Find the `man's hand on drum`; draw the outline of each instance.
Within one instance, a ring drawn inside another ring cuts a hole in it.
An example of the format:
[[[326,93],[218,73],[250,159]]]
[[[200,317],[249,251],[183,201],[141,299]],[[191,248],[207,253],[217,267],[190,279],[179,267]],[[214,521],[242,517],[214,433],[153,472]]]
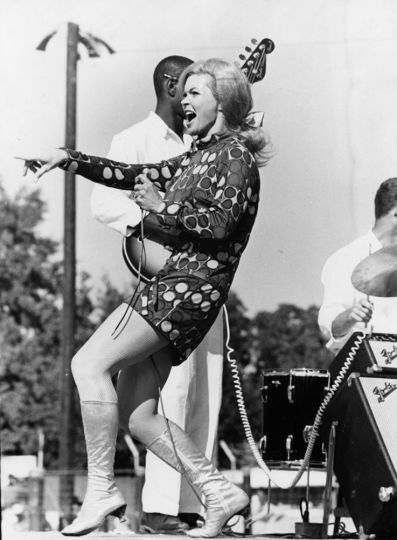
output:
[[[154,212],[161,212],[164,207],[164,203],[162,198],[160,195],[158,190],[151,181],[148,176],[149,172],[146,168],[143,173],[137,176],[136,181],[134,188],[134,197],[133,197],[135,201],[141,209]]]
[[[363,298],[356,302],[350,310],[350,315],[351,319],[355,322],[359,322],[368,323],[372,317],[373,313],[373,304],[368,300]]]
[[[26,154],[23,156],[16,157],[16,159],[24,160],[23,176],[25,176],[29,170],[34,173],[37,180],[46,173],[53,169],[63,161],[68,158],[67,151],[60,149],[53,149],[47,151],[37,152],[33,155]]]

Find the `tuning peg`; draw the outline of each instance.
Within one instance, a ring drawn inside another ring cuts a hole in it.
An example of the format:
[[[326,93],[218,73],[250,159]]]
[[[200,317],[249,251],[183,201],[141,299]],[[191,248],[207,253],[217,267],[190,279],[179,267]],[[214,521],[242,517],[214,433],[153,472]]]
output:
[[[250,47],[246,46],[245,49],[247,52],[251,52],[252,50]]]
[[[252,37],[251,42],[253,45],[257,45],[258,42],[257,39],[253,38]]]
[[[265,39],[266,52],[269,54],[274,50],[275,46],[274,42],[270,39]]]
[[[247,57],[243,54],[240,54],[239,57],[239,59],[244,61],[246,58]]]

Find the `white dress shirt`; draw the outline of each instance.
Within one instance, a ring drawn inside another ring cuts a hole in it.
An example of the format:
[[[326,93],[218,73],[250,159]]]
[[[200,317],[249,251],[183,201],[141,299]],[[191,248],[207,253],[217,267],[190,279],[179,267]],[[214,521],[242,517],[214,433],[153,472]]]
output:
[[[341,338],[335,338],[332,334],[332,323],[338,315],[350,308],[361,299],[367,296],[353,287],[351,277],[356,266],[366,257],[382,248],[381,243],[371,230],[365,234],[339,250],[329,257],[324,266],[322,273],[322,281],[324,288],[324,298],[319,313],[318,322],[321,330],[328,339],[327,347],[334,353],[338,352],[353,332],[365,329],[365,323],[356,323],[349,333]],[[370,300],[373,304],[373,314],[370,322],[367,327],[375,332],[386,333],[397,333],[397,298],[387,298],[370,296]]]
[[[114,136],[108,155],[109,159],[126,163],[157,163],[161,161],[181,154],[190,148],[192,140],[189,135],[184,135],[183,141],[165,123],[156,113],[150,112],[147,118]],[[130,197],[131,192],[127,190],[120,190],[100,185],[95,183],[91,198],[91,209],[94,217],[104,224],[125,236],[127,235],[127,227],[135,228],[141,220],[141,211],[139,207]]]

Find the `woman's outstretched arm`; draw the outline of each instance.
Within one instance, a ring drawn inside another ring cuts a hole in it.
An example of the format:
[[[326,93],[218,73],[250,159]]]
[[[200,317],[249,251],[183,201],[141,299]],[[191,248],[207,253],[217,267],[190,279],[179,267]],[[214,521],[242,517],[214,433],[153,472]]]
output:
[[[33,171],[38,179],[39,178],[56,167],[81,175],[92,181],[114,188],[126,190],[132,190],[135,186],[137,177],[143,173],[148,173],[148,178],[158,188],[165,189],[178,168],[183,156],[179,156],[161,162],[157,164],[127,164],[101,157],[87,155],[75,150],[65,149],[55,149],[33,156],[23,156],[19,158],[25,160],[24,175],[29,170]]]

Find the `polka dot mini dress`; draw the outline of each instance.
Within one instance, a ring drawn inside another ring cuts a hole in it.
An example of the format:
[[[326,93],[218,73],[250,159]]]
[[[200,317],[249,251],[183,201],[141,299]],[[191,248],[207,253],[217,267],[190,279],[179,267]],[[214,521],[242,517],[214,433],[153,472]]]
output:
[[[67,149],[69,157],[60,167],[110,187],[128,190],[133,189],[136,177],[145,170],[149,171],[150,178],[157,188],[164,193],[164,207],[160,213],[149,212],[144,220],[144,230],[164,238],[164,242],[172,251],[162,270],[134,297],[134,309],[171,342],[176,351],[175,366],[184,361],[199,344],[214,322],[226,299],[241,256],[247,244],[257,213],[259,198],[259,173],[253,156],[236,136],[225,135],[220,137],[213,136],[208,142],[198,141],[194,150],[157,164],[132,165],[88,155]]]

